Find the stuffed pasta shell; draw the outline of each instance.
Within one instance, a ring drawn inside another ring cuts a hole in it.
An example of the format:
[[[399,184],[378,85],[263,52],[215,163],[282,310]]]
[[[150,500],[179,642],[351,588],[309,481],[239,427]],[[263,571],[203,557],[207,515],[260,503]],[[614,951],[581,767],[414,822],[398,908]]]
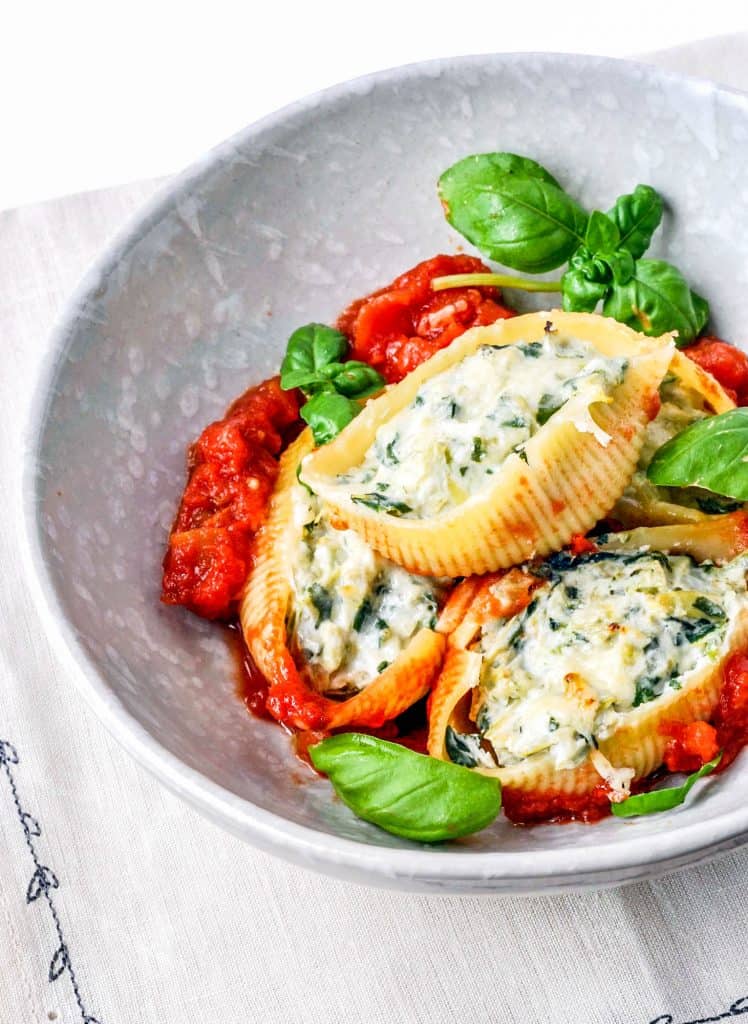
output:
[[[647,425],[638,463],[631,479],[611,512],[612,517],[625,527],[649,525],[705,522],[711,515],[726,513],[739,507],[740,503],[725,499],[696,488],[672,488],[657,486],[647,479],[647,469],[656,451],[669,440],[692,424],[709,416],[725,412],[735,407],[735,403],[715,379],[681,352],[676,352],[659,390],[660,406],[657,416]]]
[[[426,693],[440,667],[445,640],[435,629],[446,582],[414,575],[377,555],[355,531],[335,529],[316,498],[297,479],[299,460],[312,449],[311,433],[307,430],[284,453],[267,520],[258,536],[254,568],[248,580],[240,609],[242,630],[251,655],[270,685],[267,707],[276,718],[297,728],[335,728],[345,725],[376,727],[400,714]]]
[[[500,778],[510,799],[518,792],[538,794],[562,807],[570,798],[602,789],[605,801],[625,799],[633,781],[646,776],[662,764],[667,738],[664,726],[709,718],[717,706],[725,661],[748,640],[746,516],[739,514],[712,525],[702,544],[696,528],[683,526],[644,530],[605,539],[605,547],[575,557],[563,551],[538,564],[484,580],[454,636],[432,699],[429,735],[429,754]],[[694,555],[721,551],[728,561],[698,561]],[[664,553],[656,544],[679,546],[682,553]]]
[[[555,312],[523,316],[469,331],[367,406],[333,441],[314,452],[303,463],[301,477],[330,510],[336,522],[352,528],[382,555],[414,572],[453,576],[496,570],[563,547],[575,533],[585,533],[620,497],[636,465],[648,422],[657,410],[657,393],[674,352],[672,338],[648,339],[613,321],[593,315]]]

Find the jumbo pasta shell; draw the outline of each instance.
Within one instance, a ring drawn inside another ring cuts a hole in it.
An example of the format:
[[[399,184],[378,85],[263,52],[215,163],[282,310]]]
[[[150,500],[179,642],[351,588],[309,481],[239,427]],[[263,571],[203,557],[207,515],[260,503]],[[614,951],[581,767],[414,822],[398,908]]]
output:
[[[362,690],[345,700],[335,700],[320,693],[308,681],[291,652],[287,627],[288,614],[293,602],[292,580],[294,540],[298,528],[294,524],[292,499],[293,489],[299,486],[296,475],[300,459],[314,448],[311,431],[305,430],[283,455],[267,519],[257,536],[254,568],[248,579],[240,606],[240,619],[246,644],[257,666],[269,683],[267,706],[273,715],[284,723],[300,729],[332,729],[344,726],[377,727],[401,714],[427,692],[441,664],[445,642],[443,634],[423,628],[415,634],[395,661]]]
[[[718,704],[725,664],[733,654],[744,650],[748,639],[748,605],[739,604],[730,622],[716,658],[688,674],[681,690],[672,690],[621,715],[621,721],[613,733],[599,742],[599,751],[615,769],[632,769],[634,779],[644,778],[662,764],[668,736],[659,730],[662,723],[687,723],[711,718]],[[476,727],[469,714],[481,676],[483,657],[479,651],[469,649],[489,613],[482,599],[488,593],[501,597],[502,584],[487,578],[479,589],[472,585],[473,605],[450,638],[450,646],[430,701],[428,752],[431,756],[448,761],[447,734],[448,726],[460,733],[473,733]],[[620,535],[617,551],[645,544],[656,550],[680,552],[725,562],[748,548],[745,513],[736,513],[702,527],[685,526],[644,529]],[[589,758],[575,768],[557,769],[549,755],[537,755],[507,768],[476,765],[472,770],[499,778],[509,792],[530,792],[545,800],[587,794],[600,785],[601,777]],[[705,529],[708,537],[698,539]],[[510,589],[517,593],[516,581]]]
[[[561,548],[575,533],[584,533],[616,503],[636,465],[646,425],[656,410],[658,388],[674,352],[671,336],[655,339],[645,338],[613,320],[588,314],[552,312],[527,315],[472,329],[373,401],[329,444],[318,449],[303,462],[302,478],[327,504],[337,520],[358,532],[374,549],[413,572],[442,576],[463,576],[494,571]],[[502,462],[490,484],[461,503],[432,518],[399,518],[369,509],[354,499],[356,487],[339,479],[361,463],[379,428],[415,400],[422,385],[484,346],[504,346],[544,339],[548,331],[586,341],[606,357],[624,357],[629,361],[622,383],[613,390],[608,405],[600,401],[593,405],[597,434],[578,427],[581,415],[589,413],[573,397],[526,442],[525,458],[513,453]],[[610,439],[604,444],[598,436],[601,430]]]

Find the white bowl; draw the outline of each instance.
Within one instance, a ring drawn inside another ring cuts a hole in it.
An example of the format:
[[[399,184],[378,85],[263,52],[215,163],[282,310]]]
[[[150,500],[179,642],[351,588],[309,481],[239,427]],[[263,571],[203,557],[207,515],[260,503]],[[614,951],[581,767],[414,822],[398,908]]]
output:
[[[245,387],[275,372],[289,332],[309,320],[331,320],[349,300],[385,283],[417,261],[460,244],[442,217],[434,186],[439,172],[462,155],[497,148],[538,158],[590,208],[602,207],[640,181],[657,186],[671,207],[654,250],[672,257],[712,305],[714,329],[738,342],[748,315],[748,233],[745,229],[748,98],[637,64],[587,57],[529,54],[455,59],[405,67],[345,84],[293,105],[242,132],[172,183],[112,246],[83,282],[55,335],[29,428],[25,491],[28,551],[46,626],[75,682],[107,727],[152,773],[216,821],[259,846],[310,867],[369,883],[430,892],[541,892],[642,879],[741,845],[748,834],[748,761],[744,758],[675,812],[634,820],[518,829],[503,821],[467,840],[435,848],[404,842],[358,820],[294,759],[286,733],[271,723],[250,718],[235,695],[233,667],[221,631],[183,611],[159,605],[160,561],[184,478],[185,445]]]

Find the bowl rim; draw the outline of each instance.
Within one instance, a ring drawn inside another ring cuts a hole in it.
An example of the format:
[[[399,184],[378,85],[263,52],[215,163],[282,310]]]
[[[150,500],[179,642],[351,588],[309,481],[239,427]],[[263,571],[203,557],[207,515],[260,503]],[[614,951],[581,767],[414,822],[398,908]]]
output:
[[[748,806],[652,835],[636,835],[613,842],[547,850],[493,851],[478,852],[422,846],[402,849],[357,841],[302,825],[260,807],[207,778],[160,744],[124,707],[92,661],[64,613],[44,557],[44,544],[39,514],[40,452],[56,381],[89,300],[120,263],[196,184],[203,182],[237,148],[286,121],[381,83],[404,83],[412,77],[430,77],[473,66],[522,64],[533,58],[556,61],[579,70],[607,67],[636,73],[654,85],[666,83],[737,106],[748,118],[748,93],[635,61],[587,55],[521,52],[480,54],[415,62],[347,80],[299,99],[250,124],[207,152],[184,171],[168,179],[110,240],[91,264],[57,318],[38,371],[22,439],[22,554],[32,595],[56,655],[90,707],[115,739],[160,781],[208,817],[265,850],[317,870],[402,888],[413,882],[449,891],[449,885],[473,885],[495,893],[516,883],[531,883],[537,892],[639,879],[668,867],[703,859],[727,844],[731,849],[748,842]]]

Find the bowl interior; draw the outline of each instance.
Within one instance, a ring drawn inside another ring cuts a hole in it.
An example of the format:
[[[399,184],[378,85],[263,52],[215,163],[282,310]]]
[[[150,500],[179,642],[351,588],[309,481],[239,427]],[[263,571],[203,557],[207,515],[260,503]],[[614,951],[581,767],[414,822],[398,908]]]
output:
[[[743,175],[748,149],[748,118],[743,98],[635,65],[592,58],[528,55],[465,59],[403,69],[341,87],[273,116],[224,145],[177,185],[118,243],[88,281],[57,336],[57,362],[32,427],[31,499],[44,585],[98,697],[116,708],[123,731],[138,729],[206,781],[240,798],[247,823],[257,807],[323,833],[389,848],[412,846],[358,821],[296,761],[283,730],[248,716],[235,694],[236,671],[221,630],[159,603],[160,561],[184,478],[186,444],[244,388],[276,371],[288,334],[302,322],[331,319],[349,300],[383,284],[419,260],[463,244],[442,217],[434,182],[446,165],[472,152],[503,148],[540,159],[588,208],[605,208],[640,181],[661,190],[670,207],[653,251],[673,259],[711,303],[715,330],[740,343],[748,315],[748,236],[735,219],[748,197]],[[541,851],[575,852],[590,864],[602,848],[632,842],[703,823],[706,837],[743,806],[748,764],[745,760],[681,811],[638,821],[518,830],[502,823],[448,850],[424,852],[426,858],[494,851],[497,876],[507,859],[521,854],[528,872]]]

